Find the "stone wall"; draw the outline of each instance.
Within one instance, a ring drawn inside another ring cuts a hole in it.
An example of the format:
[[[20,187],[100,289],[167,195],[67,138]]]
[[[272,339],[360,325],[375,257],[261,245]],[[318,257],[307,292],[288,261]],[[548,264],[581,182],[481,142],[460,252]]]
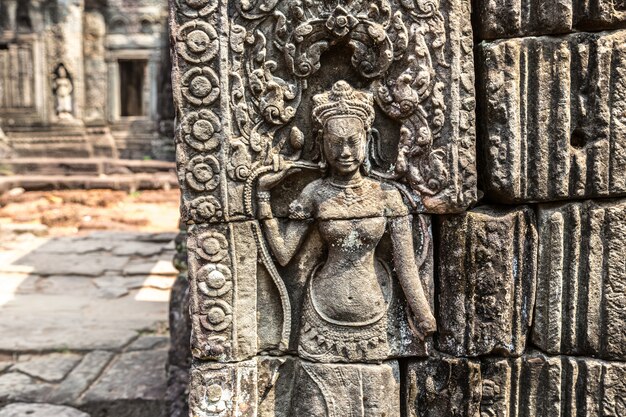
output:
[[[169,79],[166,0],[119,1],[79,0],[1,0],[0,5],[0,124],[4,128],[13,157],[104,157],[132,159],[174,159],[171,127],[171,91]],[[138,76],[126,82],[125,67]],[[125,112],[125,103],[137,103],[133,112]]]
[[[424,1],[310,2],[170,0],[178,175],[183,193],[181,207],[187,235],[190,317],[177,322],[191,331],[188,404],[191,416],[541,416],[626,416],[626,256],[625,153],[625,47],[626,6],[619,1],[435,0]],[[172,403],[172,417],[186,405]],[[174,383],[170,392],[182,392]]]

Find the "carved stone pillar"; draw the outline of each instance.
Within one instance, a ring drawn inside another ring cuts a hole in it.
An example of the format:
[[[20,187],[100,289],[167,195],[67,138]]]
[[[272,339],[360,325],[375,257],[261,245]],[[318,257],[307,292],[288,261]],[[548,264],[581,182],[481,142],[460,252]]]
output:
[[[83,24],[84,4],[84,0],[58,0],[56,5],[59,19],[57,25],[60,36],[60,41],[55,45],[56,51],[54,66],[56,70],[59,65],[63,65],[66,69],[72,85],[71,102],[72,100],[72,115],[74,119],[82,119],[85,105],[85,85],[83,51],[83,43],[84,37]]]
[[[182,217],[189,227],[187,244],[190,286],[191,349],[190,414],[196,416],[401,416],[401,363],[405,358],[428,356],[433,350],[432,334],[436,328],[434,309],[433,239],[429,214],[461,212],[476,201],[473,52],[469,0],[392,1],[388,0],[324,2],[320,1],[170,0],[178,172],[183,194]]]

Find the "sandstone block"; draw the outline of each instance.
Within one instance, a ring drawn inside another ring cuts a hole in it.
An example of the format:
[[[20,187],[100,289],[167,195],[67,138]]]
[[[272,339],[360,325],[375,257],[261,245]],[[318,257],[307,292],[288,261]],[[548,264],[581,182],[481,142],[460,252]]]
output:
[[[623,1],[605,0],[476,0],[475,5],[475,10],[478,16],[478,33],[481,39],[490,39],[567,33],[582,29],[595,30],[618,28],[626,27],[626,5]]]
[[[576,417],[620,416],[626,412],[626,381],[626,364],[618,362],[607,362],[596,359],[560,356],[549,356],[539,353],[530,353],[518,358],[489,358],[482,361],[443,357],[412,362],[408,365],[405,381],[405,388],[408,415],[417,415],[426,417],[461,416],[474,417],[487,416],[510,417],[551,416],[566,415]]]
[[[458,358],[443,357],[438,359],[430,358],[426,360],[409,363],[406,375],[406,379],[403,383],[406,396],[408,415],[431,417],[458,416],[480,416],[481,375],[479,362]]]
[[[626,31],[595,33],[579,33],[561,37],[544,37],[506,40],[480,44],[479,95],[484,111],[483,128],[481,138],[485,192],[491,199],[509,203],[626,195]]]
[[[192,415],[199,416],[219,415],[224,417],[245,416],[280,417],[303,416],[348,416],[356,410],[363,417],[389,416],[400,417],[400,393],[398,364],[394,362],[379,364],[316,364],[289,357],[257,357],[250,360],[232,364],[224,364],[208,362],[193,362],[191,376],[190,409]]]
[[[609,359],[626,360],[626,269],[623,262],[626,257],[626,200],[606,200],[564,203],[559,205],[541,205],[539,211],[538,226],[540,237],[537,299],[532,341],[544,351],[555,354],[588,355]]]
[[[437,348],[444,352],[458,356],[476,356],[494,354],[521,355],[524,351],[532,319],[536,287],[536,263],[537,235],[533,209],[527,206],[516,208],[483,207],[460,215],[441,216],[438,224],[439,234],[439,302]]]
[[[392,270],[393,265],[399,268],[390,235],[383,235],[376,251],[377,265],[383,279],[380,284],[385,296],[384,316],[373,326],[365,327],[368,333],[363,335],[348,333],[342,340],[337,329],[323,328],[314,332],[304,317],[311,277],[325,260],[325,245],[316,231],[305,240],[301,252],[283,267],[271,259],[268,245],[263,243],[260,225],[252,220],[226,224],[206,226],[195,225],[190,228],[187,244],[190,282],[191,346],[194,357],[228,362],[248,359],[262,352],[284,352],[294,353],[303,346],[305,340],[314,339],[325,345],[324,349],[335,352],[330,361],[347,361],[353,354],[361,361],[376,361],[399,356],[422,356],[427,354],[431,339],[421,340],[397,271]],[[411,262],[415,262],[418,267],[416,276],[431,307],[434,303],[434,289],[432,259],[432,240],[429,217],[415,216],[412,226],[414,251]],[[372,353],[350,341],[350,337],[371,339],[373,335],[385,338]],[[308,320],[316,323],[309,310]],[[337,301],[326,298],[319,302],[332,302]],[[334,345],[333,338],[340,338]]]
[[[173,41],[173,90],[178,121],[176,137],[179,175],[183,195],[182,214],[187,223],[219,222],[254,218],[254,193],[259,177],[272,169],[272,158],[280,154],[304,170],[275,192],[275,199],[292,201],[306,184],[325,174],[310,105],[313,97],[343,78],[352,86],[372,92],[377,115],[373,124],[370,158],[374,175],[404,184],[415,203],[414,212],[444,213],[461,211],[476,201],[475,134],[473,50],[470,0],[444,0],[426,4],[421,1],[390,2],[377,0],[372,3],[350,2],[291,5],[287,2],[258,3],[241,6],[239,1],[195,2],[181,0],[173,3],[170,28]],[[258,26],[259,18],[268,24]]]

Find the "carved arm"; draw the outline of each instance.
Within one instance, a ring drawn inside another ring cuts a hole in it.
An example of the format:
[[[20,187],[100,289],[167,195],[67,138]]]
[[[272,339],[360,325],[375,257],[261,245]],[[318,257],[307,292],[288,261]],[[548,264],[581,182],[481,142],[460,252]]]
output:
[[[421,281],[416,263],[414,249],[411,223],[412,221],[410,216],[393,217],[390,222],[390,228],[394,257],[394,265],[401,285],[409,305],[417,320],[419,329],[423,336],[427,336],[436,330],[436,322],[425,294]]]
[[[281,266],[288,264],[302,244],[309,228],[313,220],[288,220],[284,221],[282,227],[278,220],[273,218],[272,211],[269,199],[269,192],[259,192],[258,213],[262,223],[266,238],[274,255]]]

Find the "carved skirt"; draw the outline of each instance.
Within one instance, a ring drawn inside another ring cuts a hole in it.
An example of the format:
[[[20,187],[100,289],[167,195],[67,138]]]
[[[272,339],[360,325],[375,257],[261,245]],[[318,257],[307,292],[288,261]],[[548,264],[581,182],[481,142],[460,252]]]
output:
[[[311,296],[310,284],[303,305],[298,349],[300,357],[317,362],[379,362],[389,357],[389,347],[387,335],[387,315],[385,314],[375,322],[363,325],[339,324],[332,323],[325,319],[316,309]]]

